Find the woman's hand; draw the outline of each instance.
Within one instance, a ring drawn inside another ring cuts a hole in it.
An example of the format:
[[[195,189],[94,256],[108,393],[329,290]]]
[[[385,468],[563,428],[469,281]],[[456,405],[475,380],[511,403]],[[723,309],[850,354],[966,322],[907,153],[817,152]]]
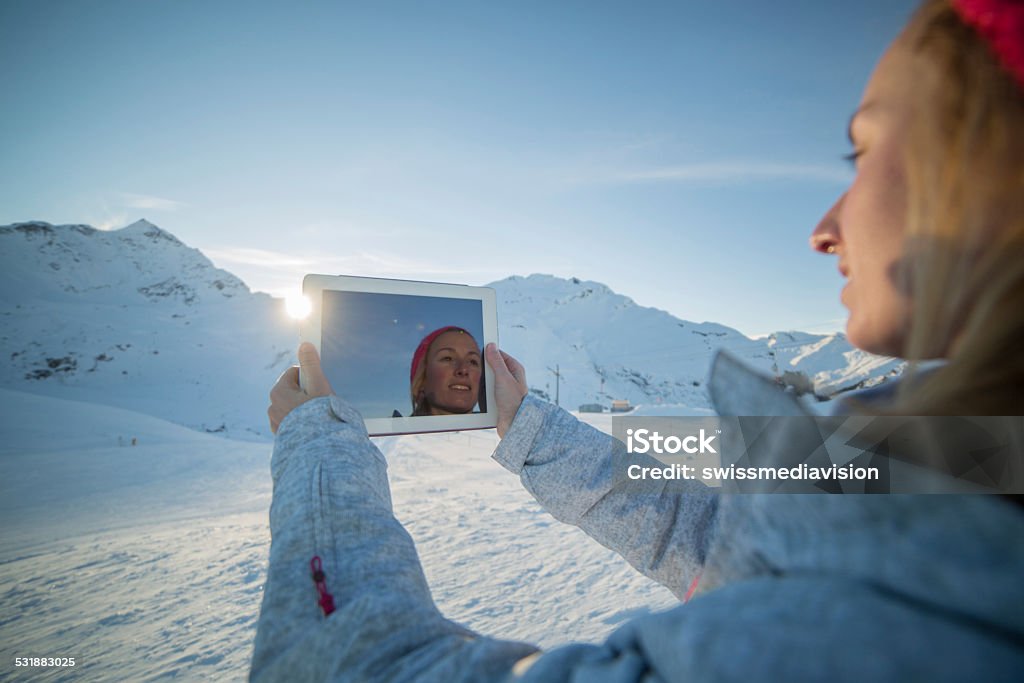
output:
[[[272,432],[276,434],[281,421],[296,407],[314,398],[330,395],[334,393],[321,367],[319,355],[313,345],[307,342],[300,345],[297,353],[300,365],[288,368],[280,377],[270,392],[271,404],[267,412]],[[305,391],[300,387],[299,380],[300,367],[306,383]]]
[[[486,360],[493,370],[495,378],[495,389],[494,393],[498,411],[497,434],[502,438],[509,428],[524,398],[528,392],[525,368],[513,357],[497,348],[496,344],[491,343],[486,346],[485,353]]]

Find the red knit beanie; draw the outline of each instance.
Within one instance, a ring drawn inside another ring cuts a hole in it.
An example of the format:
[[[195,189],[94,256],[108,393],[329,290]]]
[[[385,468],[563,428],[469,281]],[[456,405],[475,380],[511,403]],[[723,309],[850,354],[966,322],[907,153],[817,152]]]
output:
[[[432,342],[443,333],[454,330],[469,334],[468,330],[455,326],[445,326],[430,333],[421,340],[414,353],[411,364],[410,371],[410,384],[414,380],[417,370],[425,357]]]

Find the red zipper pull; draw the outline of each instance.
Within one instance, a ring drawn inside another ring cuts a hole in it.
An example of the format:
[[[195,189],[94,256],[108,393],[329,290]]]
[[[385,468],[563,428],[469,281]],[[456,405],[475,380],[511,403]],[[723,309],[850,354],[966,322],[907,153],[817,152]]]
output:
[[[319,597],[318,604],[326,617],[336,610],[333,597],[327,590],[325,580],[325,575],[322,569],[322,564],[320,556],[314,556],[311,561],[311,565],[312,578],[317,589]]]
[[[683,600],[684,603],[689,601],[693,596],[696,590],[702,574],[698,574],[693,580],[687,591]]]

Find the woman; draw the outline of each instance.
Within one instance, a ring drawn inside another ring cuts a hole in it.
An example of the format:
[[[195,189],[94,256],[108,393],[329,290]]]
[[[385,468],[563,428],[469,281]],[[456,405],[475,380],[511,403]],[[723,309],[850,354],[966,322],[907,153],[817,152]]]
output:
[[[826,215],[810,239],[815,250],[838,256],[840,272],[849,279],[840,299],[851,310],[846,332],[852,344],[871,352],[911,359],[946,358],[951,362],[932,374],[911,393],[905,392],[891,409],[908,414],[1024,414],[1024,357],[1019,352],[1024,323],[1024,184],[1021,177],[1024,160],[1024,75],[1024,10],[1019,2],[964,0],[926,3],[898,41],[883,57],[849,126],[857,175],[852,185]]]
[[[446,326],[433,331],[422,339],[414,353],[410,369],[410,392],[412,403],[412,416],[462,414],[471,412],[481,394],[482,358],[478,344],[469,332],[457,326]]]
[[[551,681],[774,680],[1015,680],[1024,668],[1024,514],[998,496],[712,496],[698,482],[683,482],[676,491],[623,492],[607,471],[622,445],[527,393],[523,366],[490,345],[485,354],[495,373],[501,443],[494,455],[559,519],[576,525],[683,598],[696,581],[698,597],[674,610],[629,621],[601,645],[570,645],[542,654],[530,645],[487,639],[444,619],[434,607],[411,540],[392,514],[384,460],[367,440],[358,414],[330,393],[312,346],[299,349],[309,394],[299,392],[294,369],[272,391],[271,424],[280,428],[272,464],[275,481],[270,565],[251,672],[254,679],[304,678]],[[879,63],[850,127],[858,176],[812,234],[813,247],[836,257],[847,280],[841,298],[850,311],[849,338],[862,348],[916,359],[945,358],[948,363],[865,408],[875,412],[1021,414],[1024,370],[1016,342],[1024,324],[1022,293],[1024,65],[1021,2],[928,0]],[[733,415],[782,401],[759,379],[733,372],[728,378]],[[311,471],[329,479],[330,499],[309,495]]]

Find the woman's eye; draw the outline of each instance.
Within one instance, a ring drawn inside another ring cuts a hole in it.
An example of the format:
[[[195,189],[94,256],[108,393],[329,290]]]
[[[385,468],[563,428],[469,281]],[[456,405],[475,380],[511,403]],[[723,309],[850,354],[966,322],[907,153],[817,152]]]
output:
[[[862,154],[862,152],[858,150],[855,150],[849,154],[843,155],[843,159],[849,163],[856,168],[856,163],[858,159]]]

